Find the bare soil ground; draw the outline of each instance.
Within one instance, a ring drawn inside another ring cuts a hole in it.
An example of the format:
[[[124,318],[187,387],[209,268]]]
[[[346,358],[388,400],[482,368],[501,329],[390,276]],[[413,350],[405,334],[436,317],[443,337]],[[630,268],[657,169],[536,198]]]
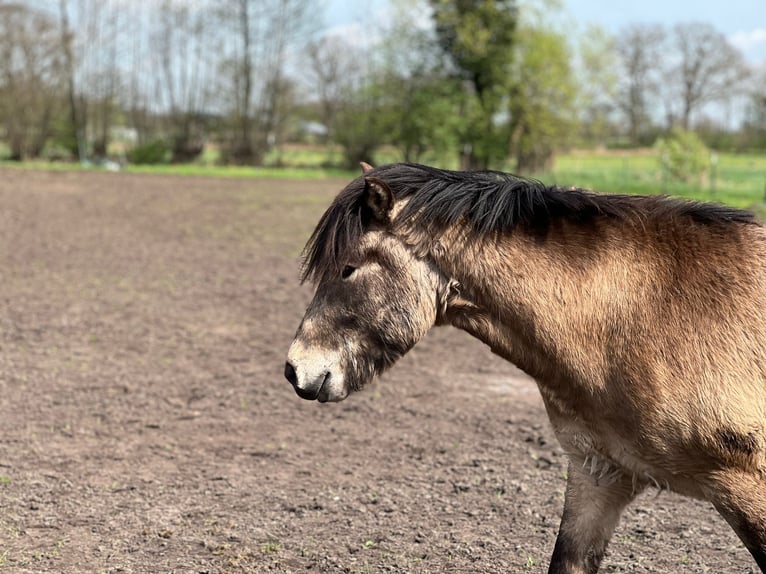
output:
[[[285,353],[311,293],[298,284],[298,252],[320,214],[344,182],[243,181],[92,173],[54,173],[0,170],[0,572],[38,573],[399,572],[545,572],[563,503],[565,460],[550,430],[534,384],[462,332],[437,329],[381,381],[339,405],[302,402],[282,377]],[[608,572],[754,572],[754,564],[735,536],[707,504],[649,492],[627,511],[601,570]]]

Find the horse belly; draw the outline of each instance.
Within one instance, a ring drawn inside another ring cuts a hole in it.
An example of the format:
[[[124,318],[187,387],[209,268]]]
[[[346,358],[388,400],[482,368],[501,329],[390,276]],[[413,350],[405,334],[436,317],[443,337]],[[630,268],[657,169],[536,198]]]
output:
[[[766,435],[762,430],[748,435],[732,433],[730,437],[725,431],[718,433],[704,424],[688,436],[683,436],[695,422],[632,416],[622,407],[623,417],[616,420],[598,409],[589,410],[581,402],[578,406],[564,404],[550,393],[543,391],[543,399],[551,422],[558,439],[573,464],[581,465],[598,483],[606,484],[624,476],[631,479],[637,491],[648,486],[696,498],[705,498],[703,490],[706,476],[725,468],[737,468],[747,471],[762,469],[766,472]],[[751,448],[747,453],[745,437],[753,437]]]
[[[561,424],[554,424],[557,438],[573,464],[578,465],[593,477],[596,484],[608,485],[626,476],[631,480],[637,493],[647,487],[671,491],[694,498],[705,498],[698,481],[690,474],[674,472],[665,464],[657,464],[652,461],[657,454],[646,456],[635,442],[621,440],[616,434],[596,433],[583,425],[569,423]]]

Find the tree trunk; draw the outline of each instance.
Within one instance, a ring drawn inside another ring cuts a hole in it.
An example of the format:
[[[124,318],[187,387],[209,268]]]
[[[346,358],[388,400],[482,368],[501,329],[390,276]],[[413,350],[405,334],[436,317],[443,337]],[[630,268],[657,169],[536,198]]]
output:
[[[66,69],[69,113],[71,125],[74,132],[74,150],[80,161],[84,160],[84,140],[83,136],[84,130],[81,126],[77,108],[77,104],[75,90],[75,81],[74,60],[72,50],[72,33],[69,26],[69,22],[66,4],[66,0],[60,0],[61,34],[62,32],[62,47],[64,55],[64,64]]]

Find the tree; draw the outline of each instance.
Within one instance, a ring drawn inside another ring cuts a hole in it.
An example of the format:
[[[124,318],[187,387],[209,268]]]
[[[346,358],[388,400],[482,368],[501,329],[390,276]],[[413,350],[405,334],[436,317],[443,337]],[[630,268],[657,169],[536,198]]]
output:
[[[170,0],[162,0],[159,16],[156,20],[152,43],[158,56],[159,89],[162,99],[162,107],[166,112],[167,129],[173,162],[187,162],[193,160],[203,151],[206,137],[206,112],[210,106],[211,86],[214,68],[210,56],[216,52],[210,48],[216,45],[208,26],[210,15],[204,6],[193,7]]]
[[[580,111],[581,133],[586,142],[603,146],[614,130],[612,118],[615,110],[615,100],[617,93],[617,75],[618,61],[615,37],[597,25],[589,25],[579,38],[578,47],[578,75],[580,79],[577,94],[578,106]]]
[[[518,16],[516,0],[431,0],[437,37],[440,48],[450,59],[457,77],[465,86],[460,114],[464,121],[460,133],[460,143],[463,149],[462,167],[466,169],[483,169],[506,158],[508,137],[507,130],[496,121],[508,92]]]
[[[84,157],[84,126],[78,113],[76,86],[73,40],[74,33],[70,27],[67,0],[60,0],[59,6],[60,14],[61,48],[63,58],[64,74],[66,78],[67,101],[69,125],[64,130],[61,139],[68,150],[82,161]]]
[[[315,8],[312,0],[237,0],[235,10],[221,9],[224,23],[231,27],[237,42],[226,43],[234,48],[224,61],[221,72],[229,80],[223,88],[233,96],[230,114],[231,135],[224,143],[224,160],[244,164],[261,164],[272,142],[278,141],[286,119],[292,84],[286,77],[287,55],[309,35]]]
[[[666,36],[664,29],[658,25],[636,24],[627,27],[618,36],[617,45],[620,67],[617,92],[617,104],[627,119],[630,140],[633,145],[640,145],[646,133],[650,118],[650,109],[658,96],[661,79],[661,71],[658,66],[663,59]]]
[[[338,36],[324,36],[311,42],[307,47],[307,54],[309,65],[306,70],[307,82],[311,93],[315,94],[319,108],[319,120],[327,130],[325,138],[328,144],[332,143],[334,138],[337,116],[344,103],[344,97],[349,91],[349,87],[359,72],[358,60],[353,57],[353,49],[346,40]]]
[[[362,161],[375,163],[374,153],[376,149],[385,142],[385,131],[382,126],[384,116],[381,112],[383,99],[378,85],[371,82],[356,86],[344,97],[344,105],[339,112],[336,123],[336,140],[343,148],[346,167],[351,168],[357,168]]]
[[[382,76],[378,61],[371,57],[367,49],[361,46],[345,44],[347,50],[346,55],[349,59],[347,71],[354,72],[339,81],[337,89],[340,105],[337,107],[332,132],[334,141],[342,147],[346,167],[356,169],[361,161],[375,163],[374,151],[387,141],[387,113],[385,91],[381,80]]]
[[[153,106],[154,102],[161,100],[157,67],[153,62],[156,52],[149,47],[151,34],[146,31],[151,30],[158,19],[155,12],[156,8],[143,2],[136,5],[133,13],[126,23],[126,34],[128,39],[124,53],[126,68],[126,88],[122,95],[121,105],[126,114],[127,123],[135,134],[135,143],[139,146],[145,146],[157,140],[157,135],[161,128],[156,118],[158,110]],[[153,63],[147,67],[147,62]]]
[[[88,122],[90,126],[93,140],[93,156],[106,158],[111,137],[111,129],[118,111],[117,95],[120,87],[121,78],[118,72],[117,60],[121,9],[115,2],[105,2],[101,1],[92,4],[88,9],[95,21],[91,24],[93,30],[87,40],[94,60],[88,85],[89,115]]]
[[[433,157],[440,157],[454,150],[458,140],[459,118],[457,114],[459,98],[458,87],[455,83],[432,72],[415,76],[407,76],[390,72],[384,76],[383,88],[385,105],[383,110],[385,130],[388,142],[399,150],[404,161],[409,162],[420,162],[428,153]]]
[[[729,100],[740,90],[742,82],[747,75],[747,70],[741,53],[730,44],[724,35],[717,31],[712,25],[704,23],[687,23],[678,25],[673,29],[672,40],[677,52],[675,64],[668,69],[667,80],[672,93],[681,104],[680,119],[681,126],[685,131],[690,129],[692,114],[709,102]]]
[[[59,46],[66,79],[66,99],[68,111],[65,124],[57,138],[58,142],[83,159],[87,156],[89,147],[94,156],[102,157],[107,155],[112,129],[120,114],[120,97],[124,79],[120,65],[125,37],[123,33],[124,24],[131,19],[126,15],[127,7],[119,0],[58,0]],[[38,4],[48,7],[48,3],[41,0]]]
[[[90,144],[94,155],[102,157],[106,155],[111,135],[111,129],[118,112],[118,96],[121,86],[120,70],[117,64],[121,37],[121,7],[116,0],[78,0],[74,2],[73,25],[69,28],[69,0],[61,0],[60,5],[60,17],[62,28],[62,52],[66,55],[70,93],[70,104],[74,100],[74,112],[69,110],[75,133],[81,138],[78,147],[84,158],[86,142]]]
[[[547,27],[522,26],[519,30],[513,85],[510,96],[511,150],[516,160],[516,169],[521,173],[529,173],[551,168],[555,149],[565,146],[575,124],[575,89],[571,67],[571,58],[565,36]]]
[[[749,90],[744,119],[742,127],[742,146],[746,148],[766,149],[766,64],[763,64],[760,68],[753,71],[753,80]]]
[[[457,131],[460,121],[458,112],[460,102],[459,95],[461,83],[445,74],[444,58],[433,29],[421,25],[422,20],[417,18],[418,12],[428,14],[428,4],[401,1],[396,3],[391,25],[385,32],[382,44],[377,50],[382,56],[382,75],[379,80],[384,97],[384,123],[389,143],[397,147],[406,162],[422,161],[426,154],[438,157],[454,150],[457,145]]]
[[[252,140],[253,120],[253,97],[254,45],[259,45],[253,40],[254,26],[251,16],[253,3],[249,0],[237,0],[234,19],[235,31],[241,44],[238,48],[239,54],[225,63],[222,71],[231,73],[231,91],[233,98],[232,121],[233,126],[232,135],[224,144],[222,159],[226,162],[241,164],[253,163],[260,164],[261,158],[256,156]]]
[[[60,34],[56,22],[46,14],[20,5],[0,5],[0,121],[4,128],[13,160],[39,156],[49,136],[61,93],[63,66],[59,51]]]

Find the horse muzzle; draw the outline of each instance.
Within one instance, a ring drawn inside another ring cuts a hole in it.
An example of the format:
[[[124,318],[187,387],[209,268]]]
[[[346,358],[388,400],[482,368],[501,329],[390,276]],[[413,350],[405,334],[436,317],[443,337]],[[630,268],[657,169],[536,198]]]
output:
[[[317,400],[321,403],[328,402],[337,402],[346,398],[348,393],[343,382],[342,372],[338,367],[337,354],[332,352],[327,353],[307,352],[300,343],[294,342],[289,351],[284,373],[286,377],[300,398],[307,400]]]

